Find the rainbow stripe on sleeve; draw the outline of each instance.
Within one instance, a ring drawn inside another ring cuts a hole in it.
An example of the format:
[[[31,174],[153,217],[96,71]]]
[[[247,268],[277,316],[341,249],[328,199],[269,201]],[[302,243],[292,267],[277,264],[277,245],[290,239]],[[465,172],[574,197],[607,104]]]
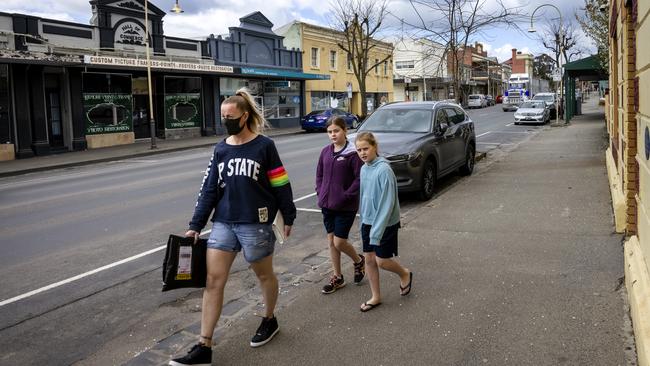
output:
[[[272,187],[279,187],[285,185],[289,183],[289,178],[287,173],[284,167],[278,167],[278,168],[268,171],[267,174],[270,181]]]

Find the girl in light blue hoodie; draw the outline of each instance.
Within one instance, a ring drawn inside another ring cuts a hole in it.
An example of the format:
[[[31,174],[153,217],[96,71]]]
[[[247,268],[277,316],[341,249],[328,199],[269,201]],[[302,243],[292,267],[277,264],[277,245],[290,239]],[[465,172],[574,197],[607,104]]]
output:
[[[406,296],[411,292],[413,273],[397,262],[393,257],[398,255],[398,230],[400,226],[400,214],[396,178],[386,159],[378,156],[377,142],[373,134],[369,132],[360,132],[356,137],[355,143],[357,152],[360,158],[365,164],[361,169],[360,188],[360,203],[359,212],[361,219],[361,233],[366,264],[366,273],[371,287],[372,297],[361,305],[360,310],[364,312],[371,310],[381,304],[381,296],[379,282],[379,268],[395,273],[400,277],[400,296]]]

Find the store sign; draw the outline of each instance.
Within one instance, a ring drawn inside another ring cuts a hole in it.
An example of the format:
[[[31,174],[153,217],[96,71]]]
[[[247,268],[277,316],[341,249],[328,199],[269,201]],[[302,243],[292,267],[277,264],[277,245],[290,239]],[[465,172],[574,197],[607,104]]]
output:
[[[196,93],[189,93],[185,94],[181,94],[165,95],[165,125],[167,129],[201,127],[202,119],[200,94]]]
[[[115,31],[115,43],[118,43],[134,45],[139,45],[143,46],[146,44],[145,39],[146,35],[145,31],[138,23],[129,21],[130,22],[125,22],[118,26],[118,27]]]
[[[314,80],[329,80],[331,75],[321,74],[317,74],[305,73],[297,71],[279,70],[269,69],[265,69],[246,67],[241,67],[241,74],[246,74],[264,76],[285,77],[306,79],[307,80],[313,79]]]
[[[128,132],[132,132],[132,98],[131,94],[86,93],[82,95],[84,101],[85,129],[86,135]]]
[[[183,62],[178,62],[162,60],[150,60],[150,67],[156,69],[162,69],[179,70],[205,72],[224,73],[233,73],[233,67],[221,65],[202,64]],[[84,63],[89,65],[106,66],[129,67],[146,68],[147,64],[146,59],[137,59],[113,57],[84,55]]]

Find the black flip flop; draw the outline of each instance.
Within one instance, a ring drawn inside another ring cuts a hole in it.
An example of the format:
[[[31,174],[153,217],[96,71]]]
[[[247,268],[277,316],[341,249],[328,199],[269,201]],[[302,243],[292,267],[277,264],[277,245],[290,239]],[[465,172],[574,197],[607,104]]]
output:
[[[371,310],[377,307],[383,303],[380,302],[376,304],[372,304],[365,302],[361,305],[364,306],[360,308],[361,313],[362,312],[366,312]]]
[[[400,295],[402,296],[406,296],[411,292],[411,288],[413,276],[413,272],[409,272],[409,284],[408,282],[407,286],[403,287],[400,285]]]

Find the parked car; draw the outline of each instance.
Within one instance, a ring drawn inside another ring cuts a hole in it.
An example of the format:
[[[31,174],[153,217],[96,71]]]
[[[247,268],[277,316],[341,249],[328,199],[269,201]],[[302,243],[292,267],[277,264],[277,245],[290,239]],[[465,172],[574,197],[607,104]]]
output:
[[[335,116],[339,116],[343,117],[347,124],[348,128],[356,129],[359,125],[359,119],[355,115],[336,108],[332,108],[324,110],[316,110],[311,112],[302,118],[300,123],[303,130],[307,131],[326,130],[326,124],[330,117]]]
[[[389,104],[379,108],[359,127],[358,132],[369,131],[375,135],[379,144],[379,151],[389,162],[397,178],[399,192],[418,192],[420,200],[428,200],[433,196],[435,184],[438,178],[456,171],[468,176],[473,172],[475,160],[476,142],[474,124],[463,108],[454,103],[435,101],[433,102],[401,102]],[[352,134],[348,137],[353,142],[356,134]]]
[[[479,94],[472,94],[468,96],[468,108],[482,108],[487,106],[487,102],[484,96]]]
[[[556,94],[551,92],[545,92],[543,93],[538,93],[531,99],[534,100],[539,100],[544,101],[549,109],[550,113],[550,118],[555,120],[557,111],[556,102],[557,101]]]
[[[515,121],[515,125],[523,123],[539,123],[544,124],[550,122],[550,114],[549,109],[544,101],[531,101],[522,102],[514,115]]]
[[[486,95],[485,98],[487,106],[493,106],[497,103],[496,102],[492,95]]]
[[[503,95],[497,95],[496,98],[496,103],[499,104],[503,102]]]

